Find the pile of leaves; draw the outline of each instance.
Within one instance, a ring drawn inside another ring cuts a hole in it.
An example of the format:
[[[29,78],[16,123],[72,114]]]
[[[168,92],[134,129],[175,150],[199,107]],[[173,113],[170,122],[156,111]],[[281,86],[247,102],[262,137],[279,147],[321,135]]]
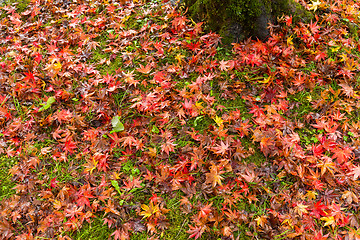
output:
[[[32,0],[22,12],[15,3],[0,7],[0,160],[8,163],[15,191],[0,200],[0,235],[2,239],[71,239],[72,233],[97,218],[111,230],[109,236],[115,239],[131,239],[142,234],[150,239],[175,239],[181,230],[190,238],[252,239],[359,239],[360,116],[359,31],[359,2],[336,0],[298,1],[310,11],[315,12],[315,18],[307,23],[293,21],[291,16],[283,16],[276,25],[270,25],[271,35],[267,41],[248,40],[233,44],[231,51],[223,47],[219,35],[202,31],[202,23],[195,23],[164,1],[139,2],[101,1]],[[175,223],[170,218],[174,213],[185,216],[180,231],[173,236],[167,235]],[[170,199],[178,199],[175,207],[169,204]]]

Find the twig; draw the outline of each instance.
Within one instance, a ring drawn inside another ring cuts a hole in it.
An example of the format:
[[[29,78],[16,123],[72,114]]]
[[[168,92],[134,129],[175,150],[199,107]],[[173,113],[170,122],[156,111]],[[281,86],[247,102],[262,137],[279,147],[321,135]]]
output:
[[[180,227],[180,228],[176,236],[175,235],[175,240],[177,238],[181,231],[183,227],[188,220],[189,219],[185,219]]]

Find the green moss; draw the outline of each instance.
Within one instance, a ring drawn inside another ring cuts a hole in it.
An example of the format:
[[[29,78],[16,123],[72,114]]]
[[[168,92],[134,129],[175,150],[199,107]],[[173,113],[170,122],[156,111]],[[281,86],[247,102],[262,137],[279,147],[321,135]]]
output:
[[[202,133],[209,128],[210,125],[214,125],[215,124],[214,120],[209,117],[210,116],[204,115],[202,115],[195,118],[191,119],[188,120],[187,124],[188,126],[193,128],[197,131],[199,131]]]
[[[262,15],[266,16],[270,21],[276,21],[276,18],[284,14],[289,15],[293,14],[297,20],[312,19],[313,15],[293,0],[185,0],[185,4],[188,8],[190,17],[197,21],[205,21],[207,24],[207,30],[211,30],[219,33],[222,38],[222,42],[227,44],[231,43],[234,39],[232,35],[231,29],[233,25],[240,25],[243,36],[237,36],[243,38],[255,35],[260,25],[263,24],[258,18]]]
[[[15,189],[14,191],[13,188],[15,184],[11,179],[11,174],[9,173],[9,169],[13,167],[16,164],[17,160],[16,158],[9,158],[4,155],[3,154],[0,158],[0,201],[11,196],[11,195],[15,193]]]
[[[9,5],[15,5],[16,7],[16,12],[20,13],[25,11],[30,3],[32,1],[28,0],[19,0],[21,1],[13,0],[5,0],[5,1],[1,3],[0,1],[0,6]]]
[[[189,9],[190,16],[194,19],[199,21],[201,20],[205,20],[209,29],[219,32],[226,33],[228,24],[232,22],[238,22],[242,23],[245,27],[246,31],[252,31],[255,27],[253,19],[257,17],[261,14],[261,10],[262,2],[259,0],[225,0],[227,1],[219,0],[187,0],[185,2]]]
[[[255,149],[255,150],[254,154],[253,154],[248,157],[244,159],[245,162],[252,163],[256,164],[258,166],[262,166],[260,165],[264,163],[268,160],[260,150],[257,149],[260,148],[254,145],[256,144],[252,144],[249,140],[243,140],[242,142],[246,147],[247,143],[249,146],[254,146],[251,148]],[[245,145],[244,143],[245,141]]]

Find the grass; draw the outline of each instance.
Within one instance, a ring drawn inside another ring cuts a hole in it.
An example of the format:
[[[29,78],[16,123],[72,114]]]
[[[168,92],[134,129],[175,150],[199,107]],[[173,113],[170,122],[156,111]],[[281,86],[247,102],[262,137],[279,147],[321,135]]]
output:
[[[16,12],[20,13],[24,12],[27,8],[29,4],[32,1],[30,0],[23,0],[19,1],[15,0],[6,0],[1,4],[0,5],[15,5],[16,7]]]
[[[81,240],[86,239],[90,240],[107,239],[109,238],[113,231],[106,226],[108,225],[104,225],[103,221],[99,217],[95,217],[91,223],[85,223],[82,228],[78,231],[74,232],[68,236],[72,239]]]
[[[0,201],[4,200],[3,199],[11,197],[15,192],[16,191],[12,189],[16,185],[14,181],[12,181],[11,175],[9,171],[17,162],[17,158],[15,157],[8,157],[1,153],[0,158]]]

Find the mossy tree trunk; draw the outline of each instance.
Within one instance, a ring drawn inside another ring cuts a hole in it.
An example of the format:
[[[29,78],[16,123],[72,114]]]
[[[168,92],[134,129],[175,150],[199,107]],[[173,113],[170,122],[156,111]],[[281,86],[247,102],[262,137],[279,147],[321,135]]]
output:
[[[311,19],[311,14],[306,11],[301,5],[292,0],[184,0],[185,5],[188,9],[189,15],[196,21],[202,21],[206,22],[209,29],[218,33],[223,37],[223,42],[228,43],[234,42],[251,36],[264,41],[269,36],[268,23],[276,21],[277,17],[283,15],[293,15],[298,18]]]

